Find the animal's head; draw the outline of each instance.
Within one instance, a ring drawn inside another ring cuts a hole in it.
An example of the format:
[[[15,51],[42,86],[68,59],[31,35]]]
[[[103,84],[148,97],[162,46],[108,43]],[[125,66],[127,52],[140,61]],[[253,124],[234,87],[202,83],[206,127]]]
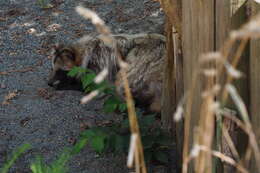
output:
[[[74,78],[67,76],[67,74],[73,67],[78,65],[77,57],[77,53],[75,49],[74,48],[70,46],[60,45],[55,45],[54,49],[53,50],[52,65],[52,69],[49,76],[48,83],[49,86],[53,87],[58,90],[76,90],[74,89],[79,90],[81,89],[81,85],[80,81]]]
[[[77,86],[75,84],[78,80],[67,76],[67,72],[75,66],[79,66],[90,69],[98,74],[100,72],[105,68],[108,68],[108,75],[107,79],[111,81],[115,81],[115,76],[118,70],[118,68],[115,51],[109,46],[104,43],[103,40],[98,37],[94,36],[86,36],[78,41],[68,46],[61,45],[55,46],[53,55],[52,64],[52,72],[51,72],[48,84],[53,87],[57,89],[73,89],[72,86],[73,85]]]

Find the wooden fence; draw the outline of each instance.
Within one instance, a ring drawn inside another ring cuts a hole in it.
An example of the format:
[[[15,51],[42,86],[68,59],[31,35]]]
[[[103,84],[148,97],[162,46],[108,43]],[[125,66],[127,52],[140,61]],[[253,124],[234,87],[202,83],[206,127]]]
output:
[[[193,135],[196,125],[198,127],[202,101],[201,98],[202,92],[205,86],[202,78],[198,78],[199,81],[195,87],[195,92],[192,101],[191,117],[185,117],[184,121],[190,118],[189,123],[185,123],[188,128],[183,127],[183,122],[173,123],[173,116],[177,103],[180,102],[185,92],[189,90],[193,83],[196,69],[199,61],[199,57],[204,53],[220,50],[228,37],[231,30],[239,28],[244,23],[252,16],[256,14],[260,9],[260,5],[250,1],[244,4],[245,0],[160,0],[167,17],[167,26],[166,26],[168,42],[167,43],[168,56],[166,62],[164,86],[162,118],[163,122],[165,128],[176,134],[177,149],[179,153],[180,158],[187,156],[193,143]],[[260,40],[249,41],[238,67],[246,76],[234,84],[235,85],[248,108],[251,116],[251,120],[256,136],[260,142],[260,50]],[[243,138],[243,134],[239,132],[239,141],[236,146],[242,150],[247,144]],[[250,163],[250,172],[257,172],[256,163],[253,159]],[[216,172],[228,172],[232,169],[227,168],[225,169],[222,164],[221,168],[217,168]],[[183,147],[183,138],[190,144]],[[223,81],[222,76],[216,80]],[[190,136],[185,136],[188,132]],[[189,170],[192,172],[192,166]],[[226,104],[230,104],[228,101]]]

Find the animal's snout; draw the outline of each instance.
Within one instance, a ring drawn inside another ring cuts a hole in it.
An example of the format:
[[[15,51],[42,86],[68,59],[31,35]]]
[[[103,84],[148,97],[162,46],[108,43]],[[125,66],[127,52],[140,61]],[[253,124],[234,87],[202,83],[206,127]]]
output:
[[[48,85],[51,87],[55,87],[53,88],[57,87],[60,82],[59,80],[52,80],[51,78],[48,82]]]
[[[56,73],[52,71],[49,76],[47,84],[51,87],[52,87],[56,88],[60,82],[61,81],[57,78],[57,74]]]
[[[67,76],[68,71],[58,70],[56,71],[52,71],[49,76],[47,83],[50,87],[52,87],[56,90],[80,90],[82,89],[81,85],[82,86],[80,81],[74,78]]]

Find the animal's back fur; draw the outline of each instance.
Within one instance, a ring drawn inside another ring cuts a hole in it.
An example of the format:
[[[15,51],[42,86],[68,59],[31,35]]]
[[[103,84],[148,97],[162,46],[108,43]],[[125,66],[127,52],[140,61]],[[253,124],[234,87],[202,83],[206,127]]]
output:
[[[131,90],[136,101],[140,104],[145,106],[149,106],[149,110],[153,112],[159,112],[161,108],[161,101],[163,73],[163,66],[166,53],[165,44],[165,39],[162,35],[154,34],[152,35],[145,35],[134,38],[134,46],[128,53],[125,59],[128,62],[129,66],[126,72],[129,82]],[[123,88],[120,72],[117,76],[117,81],[116,82],[118,93],[123,94]]]
[[[160,111],[160,100],[162,92],[163,64],[166,55],[165,42],[165,38],[163,35],[155,34],[137,34],[133,35],[122,34],[118,35],[114,35],[119,52],[122,54],[122,58],[129,64],[127,71],[127,75],[132,93],[137,103],[150,107],[149,109],[156,112]],[[109,71],[108,80],[116,85],[117,90],[120,96],[124,97],[124,93],[123,86],[120,74],[120,69],[117,62],[116,54],[112,46],[106,45],[102,39],[102,36],[93,35],[91,36],[86,36],[74,43],[60,48],[69,51],[65,53],[73,57],[63,58],[68,60],[65,61],[70,61],[69,65],[80,66],[91,69],[98,73],[106,67]],[[64,61],[59,67],[66,65]],[[62,55],[59,57],[54,57],[57,59],[61,59]],[[60,50],[56,50],[56,52],[63,52]],[[63,60],[56,62],[62,62]],[[68,69],[67,67],[62,69]]]

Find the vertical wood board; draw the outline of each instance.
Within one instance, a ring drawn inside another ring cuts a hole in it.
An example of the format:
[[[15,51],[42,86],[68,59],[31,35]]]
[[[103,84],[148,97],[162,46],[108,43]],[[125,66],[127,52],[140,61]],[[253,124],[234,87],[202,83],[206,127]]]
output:
[[[258,143],[259,145],[260,143],[260,94],[260,39],[256,40],[251,40],[250,45],[250,98],[251,105],[250,107],[252,126],[253,124],[254,131],[257,137]],[[251,5],[252,9],[252,14],[254,15],[258,12],[260,12],[260,5],[254,2],[253,1]],[[250,172],[259,172],[257,169],[256,164],[260,164],[254,161],[253,160],[251,164],[251,168]]]
[[[215,11],[215,4],[214,0],[200,0],[196,1],[192,0],[183,0],[182,23],[182,35],[183,61],[184,83],[184,88],[186,92],[190,90],[192,85],[193,80],[197,71],[198,64],[199,58],[201,54],[213,51],[215,47],[215,38],[214,34],[215,28],[214,29],[215,23],[214,15]],[[196,83],[192,103],[191,120],[189,129],[190,133],[189,140],[189,149],[193,143],[194,129],[198,124],[201,108],[202,99],[201,98],[202,91],[204,87],[204,81],[200,77],[195,80]],[[190,167],[188,172],[192,172],[192,168]]]

